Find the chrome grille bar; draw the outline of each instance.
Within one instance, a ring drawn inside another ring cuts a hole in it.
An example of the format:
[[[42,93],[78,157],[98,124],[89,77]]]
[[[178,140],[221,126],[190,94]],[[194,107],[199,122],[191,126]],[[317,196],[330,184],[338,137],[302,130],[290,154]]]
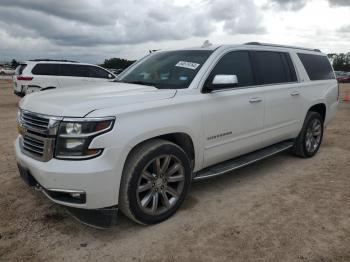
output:
[[[20,132],[21,132],[20,143],[22,152],[28,156],[37,160],[45,162],[50,160],[53,156],[54,149],[55,143],[55,138],[59,124],[62,119],[62,117],[49,116],[22,110],[19,115],[18,119]]]
[[[23,137],[23,141],[24,145],[23,146],[29,149],[37,150],[39,154],[40,153],[43,154],[44,150],[44,143],[38,140],[36,140],[27,136],[25,136]]]
[[[35,122],[27,120],[27,118],[23,117],[23,124],[29,127],[31,126],[40,127],[38,128],[43,128],[44,130],[48,127],[48,123],[46,124],[39,124]]]
[[[37,150],[32,147],[28,147],[26,143],[24,141],[23,148],[24,149],[31,152],[35,154],[38,154],[41,158],[43,155],[43,150]]]
[[[44,131],[48,129],[50,118],[37,115],[36,115],[27,111],[22,111],[21,118],[23,126],[27,127],[25,128],[31,128],[35,130],[33,131]]]
[[[24,113],[22,116],[24,120],[29,121],[31,121],[41,123],[45,125],[46,127],[49,123],[49,119],[45,119],[45,120],[42,118],[35,118],[28,113]]]

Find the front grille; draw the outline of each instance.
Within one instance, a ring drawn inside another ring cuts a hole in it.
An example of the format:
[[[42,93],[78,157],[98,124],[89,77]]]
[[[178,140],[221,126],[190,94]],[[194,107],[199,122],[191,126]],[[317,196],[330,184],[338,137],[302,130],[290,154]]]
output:
[[[48,116],[34,113],[27,111],[20,111],[18,120],[19,124],[19,129],[22,136],[20,138],[21,151],[28,156],[37,160],[45,162],[50,160],[53,156],[55,141],[56,136],[61,117]]]
[[[41,132],[45,132],[48,130],[49,124],[50,119],[48,117],[44,117],[40,115],[25,111],[23,111],[21,115],[21,119],[22,125],[26,128],[30,129],[34,131]]]
[[[29,135],[24,135],[23,138],[23,149],[30,152],[35,155],[42,157],[44,156],[44,151],[45,145],[44,141],[37,139],[33,137],[27,136]]]

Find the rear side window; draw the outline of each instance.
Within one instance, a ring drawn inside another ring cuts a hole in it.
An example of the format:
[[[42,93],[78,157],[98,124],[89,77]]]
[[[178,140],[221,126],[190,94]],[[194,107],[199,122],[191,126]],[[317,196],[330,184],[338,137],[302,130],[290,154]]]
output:
[[[33,69],[32,70],[32,74],[37,75],[58,75],[59,73],[59,66],[58,64],[48,63],[41,63],[36,65],[35,65]]]
[[[238,87],[249,86],[254,85],[254,79],[250,59],[248,51],[233,51],[223,56],[214,68],[211,73],[207,80],[211,82],[214,79],[215,75],[236,75],[238,80]]]
[[[22,75],[23,71],[26,67],[28,65],[24,64],[21,64],[16,68],[15,73],[17,75]]]
[[[96,78],[109,78],[109,73],[107,71],[95,66],[88,66],[89,73],[89,77]]]
[[[83,77],[87,77],[89,76],[88,67],[84,65],[68,64],[62,64],[60,65],[61,69],[61,73],[60,75],[64,76]]]
[[[298,55],[301,61],[309,76],[310,80],[314,81],[317,80],[322,80],[335,79],[335,78],[332,67],[328,58],[328,57],[320,55],[314,55],[308,54],[298,53]]]
[[[269,84],[286,83],[293,82],[297,81],[296,72],[290,57],[288,53],[281,52],[263,51],[254,51],[253,54],[254,59],[254,63],[257,69],[257,76],[259,84]]]

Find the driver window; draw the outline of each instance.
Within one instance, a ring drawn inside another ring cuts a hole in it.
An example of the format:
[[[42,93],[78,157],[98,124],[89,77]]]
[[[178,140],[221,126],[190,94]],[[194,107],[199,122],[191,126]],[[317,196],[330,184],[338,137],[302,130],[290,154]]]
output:
[[[212,82],[213,78],[217,75],[237,75],[238,83],[237,87],[251,86],[255,84],[251,65],[248,51],[234,51],[224,55],[221,59],[216,65],[210,74],[207,80],[208,81]]]

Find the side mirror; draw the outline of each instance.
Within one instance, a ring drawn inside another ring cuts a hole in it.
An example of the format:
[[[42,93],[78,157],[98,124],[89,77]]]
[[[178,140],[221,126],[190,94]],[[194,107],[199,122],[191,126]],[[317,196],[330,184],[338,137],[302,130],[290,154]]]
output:
[[[237,86],[238,82],[238,79],[236,75],[215,75],[211,83],[206,83],[205,88],[204,88],[207,93],[212,91],[215,90],[220,89],[231,88]]]
[[[213,80],[212,83],[213,86],[217,86],[219,87],[223,85],[227,87],[232,87],[238,84],[238,80],[236,75],[216,75]]]
[[[108,74],[108,78],[111,79],[115,78],[114,77],[112,74]]]

